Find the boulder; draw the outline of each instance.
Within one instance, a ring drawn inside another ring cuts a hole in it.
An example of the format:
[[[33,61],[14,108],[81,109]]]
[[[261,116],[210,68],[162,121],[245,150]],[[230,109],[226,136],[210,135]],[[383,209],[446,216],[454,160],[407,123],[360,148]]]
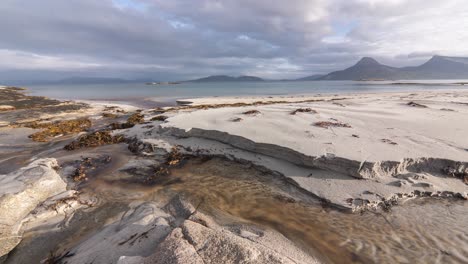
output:
[[[31,164],[16,171],[5,175],[0,175],[0,240],[0,257],[5,255],[15,247],[21,240],[21,232],[22,220],[34,209],[40,204],[49,198],[65,191],[67,185],[62,179],[55,169],[58,165],[56,159],[41,159],[33,162]]]

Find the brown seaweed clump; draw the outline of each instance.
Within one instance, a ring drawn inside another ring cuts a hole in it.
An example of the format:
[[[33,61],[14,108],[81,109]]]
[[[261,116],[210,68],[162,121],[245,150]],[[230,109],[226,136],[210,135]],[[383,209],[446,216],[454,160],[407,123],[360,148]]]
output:
[[[340,122],[320,121],[320,122],[316,122],[312,125],[319,127],[325,128],[336,127],[351,128],[351,127],[349,124]]]
[[[107,118],[109,118],[113,119],[118,117],[118,115],[112,113],[104,112],[103,114],[102,112],[102,117]]]
[[[132,124],[134,125],[143,123],[144,121],[144,115],[138,112],[133,114],[127,119],[127,123]]]
[[[260,111],[256,110],[251,110],[244,112],[241,114],[248,115],[256,115],[261,113]]]
[[[296,115],[298,113],[312,113],[314,114],[319,113],[317,111],[310,108],[299,108],[295,110],[290,113],[292,115]]]
[[[168,116],[163,115],[160,115],[156,116],[152,118],[151,117],[151,121],[164,121],[169,118],[168,117]]]
[[[78,165],[74,172],[71,176],[74,182],[80,182],[84,181],[88,179],[88,174],[99,167],[99,165],[106,164],[108,164],[112,159],[110,156],[106,155],[95,158],[87,157],[86,157],[81,160]]]
[[[62,135],[66,135],[73,134],[85,131],[90,128],[92,124],[90,120],[86,118],[81,119],[68,120],[51,123],[42,123],[32,122],[25,125],[25,127],[36,129],[44,129],[41,131],[33,134],[29,136],[33,141],[40,142],[47,142],[51,139],[58,136]]]
[[[114,123],[110,124],[110,129],[114,130],[119,129],[125,129],[134,127],[137,123],[138,124],[144,123],[144,115],[140,113],[135,113],[128,117],[127,121],[124,123]]]
[[[103,146],[103,145],[116,144],[125,142],[125,138],[121,135],[113,136],[110,131],[105,130],[103,131],[99,131],[95,132],[85,135],[81,136],[77,139],[64,147],[64,149],[69,151],[83,148]]]
[[[428,106],[424,105],[411,101],[412,102],[408,102],[407,105],[413,107],[424,108],[428,108]]]
[[[180,153],[177,147],[173,147],[170,153],[167,154],[165,162],[160,165],[154,169],[153,173],[145,179],[145,184],[169,184],[174,183],[174,179],[170,179],[166,178],[171,174],[171,168],[180,167],[188,158],[188,156]]]

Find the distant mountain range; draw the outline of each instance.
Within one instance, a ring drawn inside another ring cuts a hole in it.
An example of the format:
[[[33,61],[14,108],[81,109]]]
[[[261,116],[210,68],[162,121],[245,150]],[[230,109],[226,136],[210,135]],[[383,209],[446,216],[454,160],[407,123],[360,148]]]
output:
[[[364,57],[354,65],[346,69],[329,73],[325,75],[313,75],[297,79],[279,80],[282,81],[305,81],[328,80],[413,80],[436,79],[468,79],[468,58],[458,57],[433,56],[430,60],[420,66],[406,67],[393,67],[381,64],[373,58],[368,57]],[[253,76],[246,76],[234,77],[223,75],[211,76],[190,81],[191,82],[230,82],[253,81],[265,81],[264,79]]]
[[[395,80],[405,80],[444,79],[468,79],[468,58],[457,57],[433,56],[429,61],[419,66],[398,68],[381,64],[374,59],[369,57],[364,57],[356,64],[344,70],[332,72],[317,79],[320,80],[370,80],[374,79]]]
[[[313,75],[296,79],[267,80],[254,76],[242,76],[236,77],[224,75],[217,75],[186,81],[184,82],[253,82],[276,81],[306,81],[329,80],[414,80],[437,79],[468,79],[468,58],[462,57],[434,56],[420,66],[406,67],[394,67],[382,64],[370,57],[365,57],[360,60],[354,65],[343,70],[333,72],[323,75]],[[33,80],[5,81],[1,82],[11,85],[18,85],[41,84],[45,85],[54,84],[106,84],[129,83],[140,83],[159,82],[152,79],[128,79],[101,77],[83,77],[79,76],[58,80]]]
[[[214,76],[210,76],[203,78],[187,81],[188,82],[261,82],[265,80],[263,79],[258,77],[252,76],[243,76],[235,77],[224,75],[216,75]]]
[[[289,80],[292,81],[312,81],[317,80],[323,77],[325,75],[321,74],[315,74],[317,75],[313,75],[297,79]]]
[[[316,75],[308,76],[303,78],[295,79],[270,80],[266,80],[262,78],[254,76],[242,76],[236,77],[224,75],[217,75],[213,76],[210,76],[198,79],[186,81],[187,82],[254,82],[275,81],[309,81],[316,80],[324,76],[325,75]]]

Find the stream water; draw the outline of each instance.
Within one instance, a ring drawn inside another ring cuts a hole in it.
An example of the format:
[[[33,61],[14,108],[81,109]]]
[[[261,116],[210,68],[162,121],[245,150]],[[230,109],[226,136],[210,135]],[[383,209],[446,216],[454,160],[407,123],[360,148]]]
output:
[[[181,168],[173,170],[166,183],[153,186],[129,185],[127,181],[120,183],[117,178],[126,176],[109,176],[104,180],[100,179],[88,187],[103,193],[108,197],[119,197],[124,200],[166,200],[177,194],[182,194],[194,204],[201,204],[200,209],[213,216],[219,221],[230,218],[235,220],[271,228],[281,233],[310,254],[317,255],[325,262],[332,263],[468,263],[468,205],[467,201],[428,198],[424,199],[409,200],[385,213],[368,212],[360,214],[347,213],[325,206],[300,189],[296,187],[280,176],[258,170],[252,166],[218,158],[205,161],[194,159]]]

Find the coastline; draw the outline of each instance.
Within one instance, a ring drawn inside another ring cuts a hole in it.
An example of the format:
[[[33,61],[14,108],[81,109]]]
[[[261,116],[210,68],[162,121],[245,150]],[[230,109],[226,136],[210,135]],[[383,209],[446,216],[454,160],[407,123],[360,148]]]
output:
[[[468,195],[468,142],[464,132],[468,130],[468,90],[452,90],[379,93],[363,93],[291,96],[223,97],[183,99],[183,105],[142,109],[119,104],[90,101],[77,102],[77,107],[68,108],[76,103],[49,101],[37,108],[0,111],[0,116],[5,119],[0,147],[9,148],[8,156],[18,156],[17,164],[0,176],[7,186],[17,186],[13,189],[1,188],[0,203],[10,222],[2,222],[1,236],[12,237],[11,244],[1,252],[6,254],[20,242],[18,252],[34,247],[35,232],[48,233],[51,224],[73,223],[74,215],[89,211],[91,215],[98,207],[113,210],[106,196],[117,193],[123,210],[102,217],[102,221],[111,223],[109,227],[95,226],[78,244],[68,243],[62,247],[52,247],[60,258],[75,263],[98,256],[96,250],[113,248],[112,258],[122,263],[138,263],[150,261],[165,252],[167,259],[186,261],[214,258],[220,261],[232,261],[228,252],[223,253],[221,245],[226,242],[246,261],[262,261],[273,258],[275,263],[308,263],[334,260],[332,250],[317,242],[313,246],[307,238],[292,241],[294,226],[282,229],[272,224],[260,225],[244,214],[222,211],[216,202],[207,202],[206,208],[199,210],[200,203],[192,192],[169,176],[185,168],[196,168],[208,160],[206,173],[221,172],[220,164],[232,168],[232,175],[247,169],[246,178],[236,184],[249,179],[250,174],[268,190],[265,200],[274,197],[277,204],[306,204],[305,208],[321,205],[349,212],[385,212],[409,199],[439,198],[462,201],[465,208]],[[61,122],[86,117],[93,124],[83,129],[58,132],[46,138],[46,143],[31,142],[27,135],[39,130],[24,125],[32,122],[47,123]],[[33,200],[6,200],[26,192],[39,193]],[[149,230],[153,234],[123,247],[118,245],[126,240],[130,241]],[[13,213],[10,206],[14,202],[27,204],[21,214]],[[111,138],[90,143],[89,135],[100,135],[106,131]],[[23,187],[20,183],[25,171],[30,171],[31,184]],[[47,193],[38,183],[46,180],[56,183]],[[185,190],[175,195],[161,195],[168,187]],[[62,149],[77,140],[80,147],[72,151]],[[344,253],[354,254],[353,245],[343,245]],[[372,256],[361,251],[359,259],[363,262]],[[124,232],[116,231],[110,227],[124,224]],[[108,242],[100,242],[102,237],[114,237]],[[135,189],[134,197],[123,187]],[[230,219],[231,225],[223,225],[222,219]],[[208,213],[213,206],[219,208],[212,214]],[[13,261],[20,253],[4,260]],[[145,223],[133,230],[135,223]],[[13,159],[0,159],[3,164]],[[114,221],[119,215],[124,221]],[[148,242],[159,246],[148,247]],[[67,250],[75,255],[67,256]],[[38,113],[25,115],[29,111]]]

